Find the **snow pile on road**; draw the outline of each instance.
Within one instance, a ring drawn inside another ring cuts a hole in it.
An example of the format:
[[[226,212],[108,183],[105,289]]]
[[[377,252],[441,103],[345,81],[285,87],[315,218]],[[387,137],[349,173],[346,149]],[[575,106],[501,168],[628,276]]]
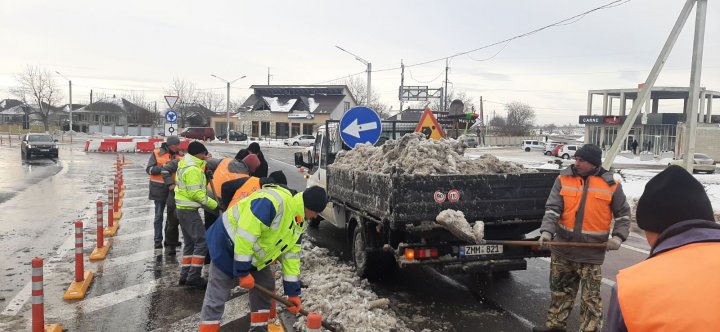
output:
[[[433,140],[425,138],[422,134],[410,133],[397,140],[389,140],[379,147],[366,144],[357,145],[352,151],[343,151],[339,153],[333,165],[337,167],[390,174],[394,172],[400,174],[434,175],[439,174],[496,174],[536,172],[536,170],[526,169],[519,164],[511,162],[501,161],[493,155],[485,154],[476,159],[471,159],[464,156],[464,148],[461,141],[450,139]]]
[[[447,209],[440,212],[436,218],[436,222],[446,228],[454,235],[460,239],[473,243],[482,243],[484,236],[484,223],[481,221],[476,221],[472,227],[466,220],[463,212],[451,209]]]
[[[411,331],[406,326],[389,307],[390,301],[385,298],[379,298],[370,288],[368,281],[357,276],[351,266],[340,262],[329,254],[329,250],[315,246],[309,240],[305,239],[302,244],[302,265],[301,280],[306,287],[302,291],[303,308],[309,312],[319,312],[325,321],[342,325],[346,331]],[[305,317],[300,317],[294,327],[298,330],[303,330],[306,323]]]

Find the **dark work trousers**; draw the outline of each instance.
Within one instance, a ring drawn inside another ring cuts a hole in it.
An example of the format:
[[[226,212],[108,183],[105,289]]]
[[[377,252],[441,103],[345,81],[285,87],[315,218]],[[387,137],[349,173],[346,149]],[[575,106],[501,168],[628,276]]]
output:
[[[164,227],[165,235],[165,246],[180,246],[179,237],[179,223],[176,212],[176,208],[174,196],[174,190],[170,190],[166,201],[167,209],[167,214],[165,228]]]
[[[163,226],[163,217],[165,210],[166,205],[166,201],[156,200],[154,202],[155,209],[154,212],[154,241],[159,242],[163,241],[163,232],[162,234]]]
[[[210,228],[218,218],[220,216],[213,214],[213,213],[206,210],[204,210],[204,225],[206,230]],[[204,264],[210,264],[210,259],[209,252],[206,256]]]
[[[181,262],[181,280],[185,279],[189,282],[201,278],[201,273],[205,257],[208,251],[205,236],[205,229],[199,211],[197,210],[176,209],[177,216],[182,230],[184,240],[183,255]]]

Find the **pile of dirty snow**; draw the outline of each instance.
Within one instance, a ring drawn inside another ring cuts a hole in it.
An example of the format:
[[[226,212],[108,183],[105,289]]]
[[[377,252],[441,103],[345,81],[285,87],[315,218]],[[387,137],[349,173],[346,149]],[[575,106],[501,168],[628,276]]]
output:
[[[495,174],[536,172],[536,170],[526,169],[519,164],[511,162],[501,161],[493,155],[485,154],[476,159],[471,159],[464,156],[464,148],[462,142],[454,139],[444,139],[438,140],[426,139],[424,135],[416,133],[410,133],[397,140],[389,140],[379,147],[366,144],[357,145],[353,150],[339,152],[334,163],[334,167],[376,172],[387,174],[393,173],[402,174],[432,175],[441,174]]]
[[[328,249],[317,247],[308,240],[304,239],[302,245],[303,249],[301,253],[302,257],[301,280],[306,287],[302,291],[302,306],[307,312],[319,312],[325,321],[342,325],[345,331],[410,331],[389,306],[391,302],[385,298],[379,298],[370,288],[368,281],[357,276],[351,266],[340,262],[329,254]],[[294,327],[299,331],[303,330],[306,323],[305,317],[300,317]]]
[[[444,227],[457,237],[468,242],[482,244],[484,237],[484,223],[481,221],[476,221],[472,228],[465,218],[464,213],[460,211],[449,209],[447,209],[440,212],[436,218],[436,222]]]

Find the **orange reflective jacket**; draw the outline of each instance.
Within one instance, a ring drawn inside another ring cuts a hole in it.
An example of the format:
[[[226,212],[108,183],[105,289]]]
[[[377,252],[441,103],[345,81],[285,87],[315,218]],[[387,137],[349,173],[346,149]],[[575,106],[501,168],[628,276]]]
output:
[[[155,157],[157,166],[161,167],[173,159],[171,154],[168,152],[164,154],[160,154],[160,149],[158,148],[153,151]],[[163,184],[165,182],[163,177],[160,173],[156,175],[150,175],[149,177],[150,181],[151,181]],[[174,178],[174,173],[172,175]]]
[[[261,188],[260,182],[260,178],[254,177],[249,177],[246,181],[235,193],[231,202],[228,206],[233,206],[238,202]]]
[[[611,204],[614,192],[617,188],[617,184],[609,185],[602,177],[596,176],[590,176],[586,179],[576,176],[560,176],[561,189],[560,194],[563,200],[563,204],[564,208],[558,222],[559,226],[570,232],[574,232],[578,216],[582,216],[582,224],[581,233],[591,235],[598,235],[609,234],[613,215]],[[583,203],[583,193],[585,184],[587,187],[587,192]],[[584,202],[584,208],[578,213]]]
[[[208,186],[208,190],[214,193],[217,198],[221,198],[221,187],[225,182],[241,178],[248,177],[248,174],[230,172],[228,165],[235,159],[229,158],[224,158],[217,167],[213,173],[213,177],[211,182],[217,192],[214,191],[209,182]]]
[[[717,254],[720,249],[720,242],[705,242],[685,245],[660,254],[631,267],[621,270],[617,277],[618,300],[624,321],[629,331],[717,331],[720,326],[720,284],[717,280],[720,269],[720,259]]]

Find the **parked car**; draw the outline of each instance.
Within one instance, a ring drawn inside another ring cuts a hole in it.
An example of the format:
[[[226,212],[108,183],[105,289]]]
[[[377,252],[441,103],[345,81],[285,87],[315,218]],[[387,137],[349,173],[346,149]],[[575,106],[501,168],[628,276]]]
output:
[[[229,140],[232,141],[244,141],[248,139],[248,137],[245,133],[239,132],[233,131],[235,130],[230,130]],[[225,140],[227,135],[223,134],[217,136],[218,141],[219,140]]]
[[[311,146],[313,145],[315,141],[315,137],[311,135],[298,135],[291,138],[289,138],[284,140],[284,145],[301,146]]]
[[[709,156],[705,154],[699,153],[694,153],[693,164],[693,173],[705,172],[709,174],[713,174],[716,169],[716,162]],[[683,154],[678,158],[676,158],[667,165],[677,165],[682,166],[683,158]]]
[[[182,132],[178,135],[180,136],[191,139],[204,140],[202,141],[208,140],[212,140],[216,137],[214,129],[211,127],[188,127]]]
[[[58,146],[57,142],[50,134],[34,133],[22,135],[21,150],[21,157],[29,160],[34,156],[43,156],[53,158],[58,158]]]
[[[536,140],[523,140],[522,146],[521,146],[524,151],[529,152],[532,150],[538,150],[542,151],[546,148],[544,142]]]
[[[544,154],[549,156],[552,155],[553,150],[559,145],[562,145],[562,143],[554,142],[550,143],[548,143],[545,145],[545,149]]]
[[[470,148],[475,148],[477,147],[479,142],[478,137],[476,134],[463,134],[465,135],[461,135],[458,139],[462,142],[465,147]]]
[[[559,152],[562,151],[562,150],[565,145],[566,144],[559,144],[552,150],[551,155],[552,156],[558,157],[559,156]]]
[[[577,145],[564,145],[562,149],[558,152],[558,156],[563,158],[564,159],[569,159],[574,157],[576,152],[580,147]]]

